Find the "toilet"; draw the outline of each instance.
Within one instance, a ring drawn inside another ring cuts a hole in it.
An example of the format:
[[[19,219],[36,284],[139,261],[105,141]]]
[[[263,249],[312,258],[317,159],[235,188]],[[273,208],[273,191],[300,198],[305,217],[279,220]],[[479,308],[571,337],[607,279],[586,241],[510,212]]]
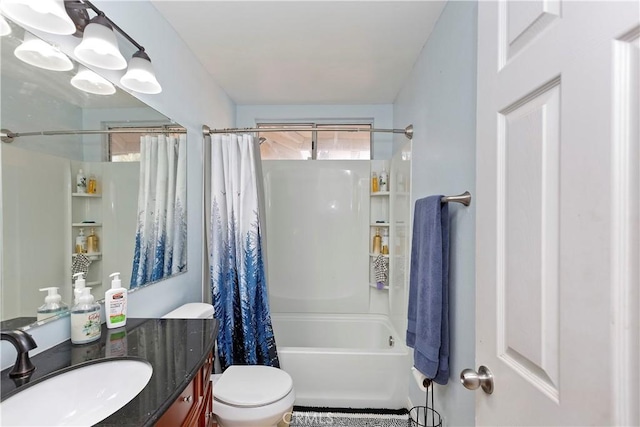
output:
[[[219,427],[264,427],[287,426],[295,399],[295,394],[292,378],[284,371],[275,367],[247,365],[234,365],[228,367],[223,374],[214,374],[210,377],[213,382],[213,412],[216,416]],[[213,318],[214,310],[210,304],[200,303],[189,303],[177,308],[162,318]]]

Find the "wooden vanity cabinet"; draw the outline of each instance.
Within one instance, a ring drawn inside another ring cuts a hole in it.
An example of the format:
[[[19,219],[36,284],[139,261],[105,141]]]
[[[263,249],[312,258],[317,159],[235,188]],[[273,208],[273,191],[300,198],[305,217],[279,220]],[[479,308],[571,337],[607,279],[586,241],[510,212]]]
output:
[[[213,366],[213,355],[209,355],[205,362],[195,375],[193,379],[167,411],[161,417],[156,424],[157,427],[210,427],[214,425],[212,389],[210,378]]]

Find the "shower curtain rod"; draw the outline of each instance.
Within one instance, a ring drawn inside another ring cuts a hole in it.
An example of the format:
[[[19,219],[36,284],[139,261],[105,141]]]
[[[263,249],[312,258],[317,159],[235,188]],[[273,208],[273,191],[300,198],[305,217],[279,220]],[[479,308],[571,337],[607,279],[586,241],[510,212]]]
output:
[[[262,128],[239,128],[217,129],[210,129],[207,125],[203,125],[203,133],[205,136],[213,134],[228,133],[239,133],[262,132],[276,132],[301,131],[314,131],[318,132],[329,131],[360,132],[378,132],[387,133],[404,134],[407,139],[411,140],[413,136],[413,126],[409,125],[404,129],[385,129],[363,128],[358,128],[342,126],[324,126],[320,128],[298,127],[292,126],[284,127]]]
[[[89,134],[100,134],[123,133],[156,133],[160,134],[165,133],[187,133],[186,129],[179,127],[168,127],[163,129],[155,127],[132,127],[130,128],[121,128],[109,130],[65,130],[45,131],[23,132],[13,132],[7,129],[1,129],[0,134],[2,142],[11,143],[14,138],[30,136],[70,135]]]

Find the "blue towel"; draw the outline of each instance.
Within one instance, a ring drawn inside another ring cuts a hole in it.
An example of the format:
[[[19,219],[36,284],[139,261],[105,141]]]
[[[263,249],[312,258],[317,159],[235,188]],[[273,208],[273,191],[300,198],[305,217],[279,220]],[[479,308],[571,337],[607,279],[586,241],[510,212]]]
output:
[[[413,225],[408,311],[408,323],[406,340],[408,346],[414,348],[414,365],[422,374],[440,384],[447,384],[449,375],[449,330],[448,307],[449,234],[448,203],[441,203],[441,195],[416,200]]]

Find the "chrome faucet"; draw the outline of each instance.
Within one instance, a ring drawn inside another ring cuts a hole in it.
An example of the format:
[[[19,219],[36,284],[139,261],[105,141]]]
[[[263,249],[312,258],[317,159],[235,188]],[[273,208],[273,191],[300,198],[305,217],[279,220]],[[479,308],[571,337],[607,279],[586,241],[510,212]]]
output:
[[[29,350],[36,348],[37,345],[31,335],[21,330],[12,330],[8,331],[1,331],[1,340],[7,340],[15,347],[18,354],[13,368],[8,375],[13,378],[18,377],[23,377],[31,374],[31,372],[35,370],[35,366],[31,362],[28,354]]]

